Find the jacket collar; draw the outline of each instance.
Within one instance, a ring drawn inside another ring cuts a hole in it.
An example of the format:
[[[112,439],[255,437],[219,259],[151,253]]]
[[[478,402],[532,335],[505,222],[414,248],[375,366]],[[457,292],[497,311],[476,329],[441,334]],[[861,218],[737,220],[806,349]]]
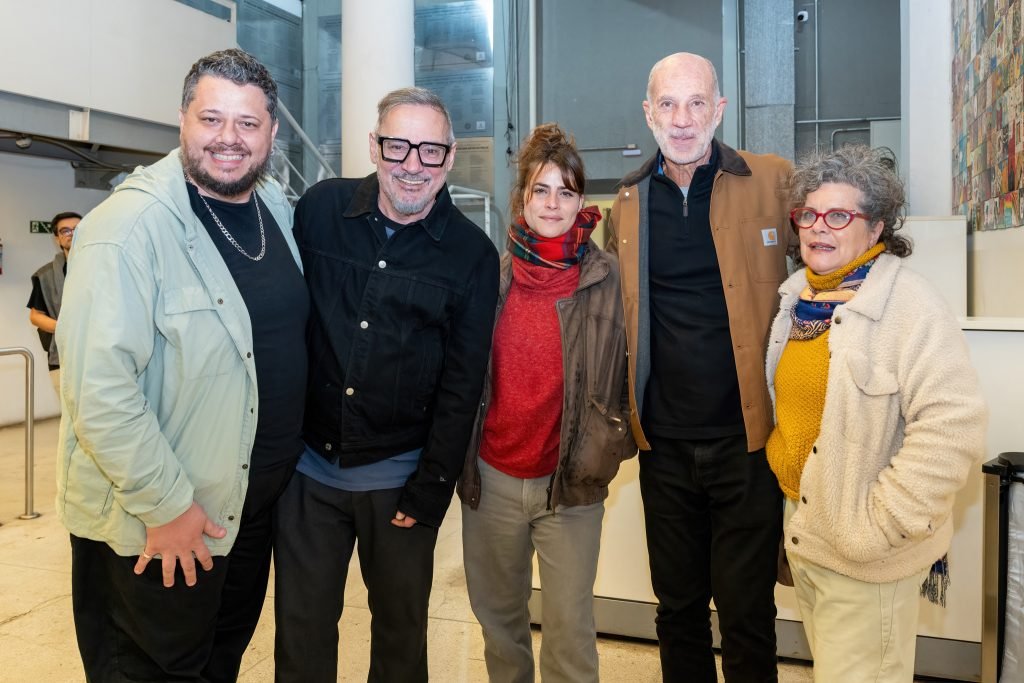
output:
[[[843,310],[859,314],[875,321],[879,320],[883,313],[902,263],[902,259],[887,253],[882,253],[870,270],[863,285],[852,299],[843,305]],[[807,285],[806,267],[803,267],[788,278],[779,288],[779,293],[784,297],[798,297]]]
[[[136,190],[142,191],[154,197],[176,216],[184,228],[186,241],[197,239],[198,231],[203,229],[199,219],[192,211],[179,154],[181,148],[176,148],[162,159],[146,167],[138,167],[125,181],[114,188],[113,192]],[[292,210],[277,181],[265,174],[257,183],[254,189],[260,194],[260,199],[268,206],[282,230],[289,224]]]
[[[725,144],[715,140],[713,143],[718,145],[719,151],[719,169],[723,172],[729,173],[734,175],[749,176],[752,174],[750,169],[746,162],[739,153],[734,149]]]
[[[378,212],[379,208],[378,200],[380,188],[376,172],[366,176],[357,187],[350,202],[343,215],[346,218],[354,218]],[[439,242],[442,238],[451,213],[454,207],[446,184],[444,184],[435,197],[435,201],[427,216],[411,224],[420,224],[427,233],[435,242]]]

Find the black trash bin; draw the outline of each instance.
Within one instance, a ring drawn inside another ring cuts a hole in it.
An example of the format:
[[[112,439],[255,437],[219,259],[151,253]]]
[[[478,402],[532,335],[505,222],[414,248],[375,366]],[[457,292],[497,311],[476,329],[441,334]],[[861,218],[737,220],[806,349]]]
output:
[[[1007,552],[1008,542],[1010,487],[1015,484],[1024,484],[1024,452],[1006,452],[983,464],[982,469],[985,475],[983,583],[982,628],[982,683],[998,683],[1001,673],[1004,648],[1004,623],[1006,611],[1007,585]]]

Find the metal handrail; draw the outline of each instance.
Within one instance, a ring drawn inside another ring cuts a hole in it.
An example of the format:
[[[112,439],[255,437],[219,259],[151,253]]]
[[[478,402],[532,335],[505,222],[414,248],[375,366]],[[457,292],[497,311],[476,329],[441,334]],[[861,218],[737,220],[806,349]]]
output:
[[[327,171],[325,177],[332,178],[337,177],[337,174],[324,157],[316,145],[301,127],[282,101],[278,99],[277,111],[286,122],[290,125],[304,147],[311,152],[323,171]],[[302,185],[297,191],[291,184],[290,178],[286,183],[282,178],[277,178],[284,186],[288,200],[294,203],[311,185],[307,179],[303,176],[287,157],[279,143],[275,140],[274,149],[279,152],[291,170],[298,178]]]
[[[0,356],[17,355],[22,355],[26,359],[25,384],[25,511],[18,519],[34,519],[40,517],[39,513],[33,511],[34,503],[34,356],[29,349],[22,347],[12,347],[8,348],[0,348]]]
[[[491,222],[490,217],[491,195],[484,191],[457,185],[449,185],[449,192],[453,202],[464,199],[483,201],[484,205],[484,231],[490,238],[495,239],[491,234]]]

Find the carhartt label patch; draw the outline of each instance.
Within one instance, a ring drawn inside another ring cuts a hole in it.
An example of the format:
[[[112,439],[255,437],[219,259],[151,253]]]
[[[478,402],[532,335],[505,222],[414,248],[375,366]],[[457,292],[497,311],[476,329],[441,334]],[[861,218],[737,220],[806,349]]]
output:
[[[778,240],[777,229],[773,228],[766,228],[761,230],[763,242],[764,246],[774,246],[778,244]]]

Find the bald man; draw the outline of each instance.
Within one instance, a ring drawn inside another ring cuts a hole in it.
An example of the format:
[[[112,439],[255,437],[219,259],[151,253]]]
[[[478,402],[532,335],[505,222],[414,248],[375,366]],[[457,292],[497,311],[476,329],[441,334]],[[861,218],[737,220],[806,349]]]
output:
[[[664,681],[716,682],[709,602],[714,597],[719,619],[725,680],[755,682],[777,681],[774,590],[781,527],[782,496],[764,454],[773,414],[764,373],[765,341],[778,301],[777,288],[787,276],[786,248],[793,241],[780,189],[791,165],[781,157],[736,151],[713,138],[728,102],[720,94],[715,68],[705,57],[679,52],[662,59],[651,70],[643,110],[659,149],[641,168],[623,180],[612,211],[608,248],[618,253],[630,351],[631,425],[640,449],[640,476],[653,587],[659,601],[656,618]]]

